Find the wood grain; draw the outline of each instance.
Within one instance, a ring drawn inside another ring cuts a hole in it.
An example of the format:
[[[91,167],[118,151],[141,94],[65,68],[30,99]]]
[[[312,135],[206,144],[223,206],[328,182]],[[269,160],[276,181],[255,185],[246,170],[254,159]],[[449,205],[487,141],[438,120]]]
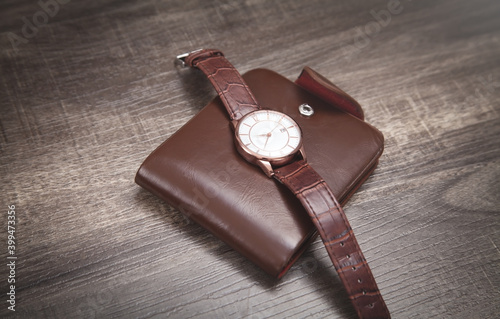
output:
[[[9,1],[0,3],[0,133],[0,201],[3,211],[0,261],[7,263],[7,205],[16,205],[16,313],[7,310],[8,303],[1,299],[0,316],[26,318],[355,318],[354,314],[321,242],[316,241],[283,279],[277,282],[169,206],[135,185],[132,179],[142,160],[195,114],[215,95],[206,80],[194,72],[180,72],[173,67],[172,56],[201,47],[219,47],[241,72],[263,66],[295,79],[305,64],[320,72],[359,101],[369,122],[384,133],[387,144],[377,171],[344,208],[394,318],[496,318],[500,312],[500,142],[500,2],[491,0],[469,1],[363,1],[335,2],[323,0],[278,2],[252,1],[72,1],[58,6],[58,12],[44,22],[38,1]],[[39,16],[37,34],[14,47],[10,39],[23,36],[23,25]],[[8,266],[0,267],[0,292],[6,299]]]

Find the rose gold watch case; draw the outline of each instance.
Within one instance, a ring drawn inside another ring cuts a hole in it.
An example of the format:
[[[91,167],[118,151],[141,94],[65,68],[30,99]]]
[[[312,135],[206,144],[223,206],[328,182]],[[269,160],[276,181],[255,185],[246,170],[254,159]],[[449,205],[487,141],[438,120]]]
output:
[[[272,167],[277,167],[285,165],[289,163],[293,160],[299,155],[305,162],[306,156],[304,151],[303,142],[302,130],[296,121],[289,117],[297,126],[300,132],[300,140],[296,148],[287,155],[280,157],[274,157],[272,158],[264,156],[243,147],[243,143],[240,138],[238,134],[239,125],[246,116],[251,116],[254,112],[250,112],[238,120],[234,120],[231,122],[234,130],[235,138],[235,144],[238,151],[243,158],[249,162],[260,167],[268,177],[272,177],[274,174],[274,168]],[[262,110],[256,110],[256,112]]]

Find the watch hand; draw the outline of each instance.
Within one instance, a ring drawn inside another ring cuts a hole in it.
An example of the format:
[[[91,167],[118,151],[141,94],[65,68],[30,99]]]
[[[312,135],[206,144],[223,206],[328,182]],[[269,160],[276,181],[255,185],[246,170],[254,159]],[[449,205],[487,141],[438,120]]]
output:
[[[271,133],[266,134],[267,136],[266,141],[264,145],[264,149],[265,149],[269,139],[271,135]]]
[[[281,125],[279,122],[268,134],[271,134],[277,127]]]

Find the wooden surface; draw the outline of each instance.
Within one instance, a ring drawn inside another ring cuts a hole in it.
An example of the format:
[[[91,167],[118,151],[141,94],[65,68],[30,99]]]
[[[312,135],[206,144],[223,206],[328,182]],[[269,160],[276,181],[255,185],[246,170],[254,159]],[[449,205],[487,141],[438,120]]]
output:
[[[0,317],[41,318],[350,318],[355,316],[323,247],[318,239],[280,282],[273,279],[182,215],[133,183],[135,172],[148,154],[200,110],[215,94],[203,76],[180,72],[173,67],[172,56],[198,47],[219,47],[241,72],[263,66],[294,80],[304,65],[313,67],[357,99],[364,107],[367,121],[383,131],[387,144],[378,169],[346,206],[346,212],[394,318],[498,318],[500,311],[500,24],[500,1],[403,1],[393,8],[394,0],[360,1],[275,1],[72,1],[61,5],[52,18],[42,13],[37,1],[8,1],[0,3],[1,88],[0,99],[0,202],[2,206],[0,252]],[[8,311],[7,205],[16,205],[16,312]],[[36,32],[24,25],[35,18],[40,26]]]

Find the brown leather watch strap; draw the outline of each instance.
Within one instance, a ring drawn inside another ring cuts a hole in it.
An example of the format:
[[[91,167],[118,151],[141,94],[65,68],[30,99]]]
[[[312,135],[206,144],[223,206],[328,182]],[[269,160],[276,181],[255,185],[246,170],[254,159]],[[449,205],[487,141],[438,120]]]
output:
[[[289,188],[300,201],[310,216],[320,235],[343,284],[360,318],[390,318],[389,312],[382,297],[368,265],[355,238],[352,230],[343,211],[326,183],[304,160],[299,160],[274,170],[274,177]],[[238,120],[246,114],[260,108],[249,88],[237,70],[224,57],[221,51],[212,49],[194,51],[185,57],[184,63],[190,66],[198,68],[205,73],[217,91],[230,116],[231,120]],[[322,87],[331,87],[330,82],[316,74],[310,72],[305,75],[313,75],[310,79],[302,77],[302,84],[315,92],[316,82]],[[335,97],[334,101],[350,112],[358,111],[353,103],[345,104],[349,101],[344,93],[343,98]],[[339,95],[339,89],[334,87],[334,94]],[[331,96],[324,96],[328,100],[332,100]],[[361,112],[355,116],[362,118]]]
[[[274,177],[289,188],[301,202],[317,228],[330,257],[349,296],[360,318],[390,318],[390,314],[382,297],[369,267],[363,255],[352,230],[343,211],[325,181],[304,160],[300,160],[276,169]]]
[[[246,114],[260,108],[254,96],[240,74],[224,56],[221,51],[214,49],[206,49],[190,53],[185,59],[185,63],[190,66],[200,69],[209,79],[216,90],[227,110],[231,120],[238,120]]]

